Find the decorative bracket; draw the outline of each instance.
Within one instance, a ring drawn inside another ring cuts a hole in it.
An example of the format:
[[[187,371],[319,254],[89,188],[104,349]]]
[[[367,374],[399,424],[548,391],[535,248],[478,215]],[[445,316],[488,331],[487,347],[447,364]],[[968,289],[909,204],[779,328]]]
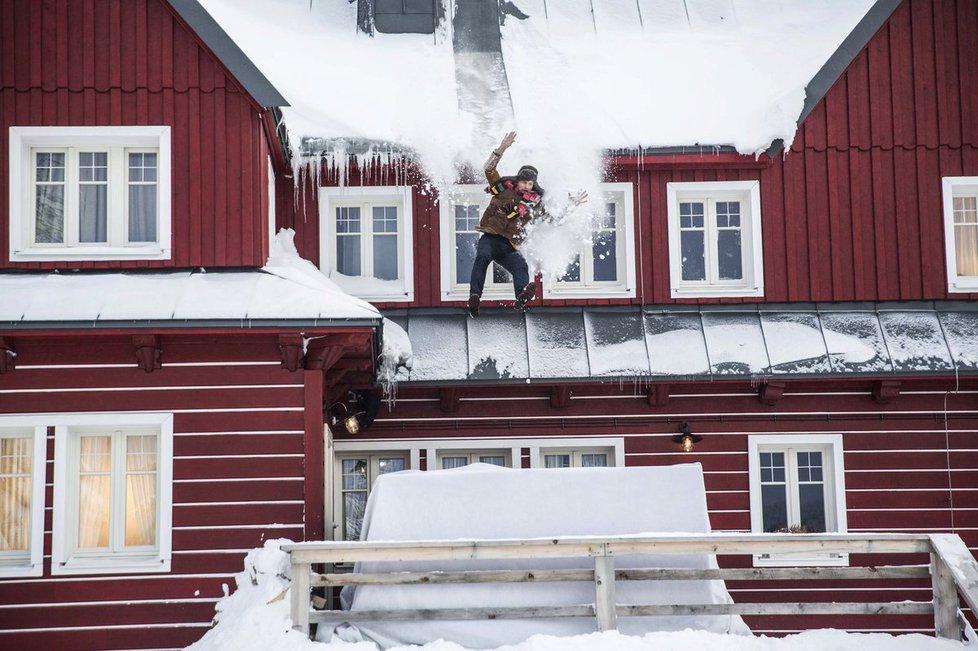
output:
[[[758,392],[758,399],[761,403],[772,406],[777,404],[782,397],[786,386],[784,382],[763,382],[759,385]]]
[[[135,354],[137,361],[137,367],[142,369],[148,373],[163,366],[161,362],[162,351],[158,335],[135,335],[132,340],[135,350]]]
[[[667,384],[653,384],[648,388],[646,397],[649,406],[663,406],[669,401],[670,395],[670,386]]]
[[[454,413],[458,412],[460,404],[460,393],[458,387],[447,387],[439,390],[439,405],[442,412],[449,413]]]
[[[0,336],[0,374],[1,374],[14,370],[16,363],[16,353],[8,343]]]
[[[552,387],[550,395],[550,404],[552,408],[565,408],[569,406],[572,394],[571,389],[569,385],[559,385]]]
[[[878,380],[873,383],[871,394],[874,401],[879,404],[887,404],[900,395],[901,386],[901,382],[897,380]]]
[[[291,372],[295,371],[302,367],[303,350],[303,337],[299,334],[282,334],[278,338],[282,361],[280,366]]]

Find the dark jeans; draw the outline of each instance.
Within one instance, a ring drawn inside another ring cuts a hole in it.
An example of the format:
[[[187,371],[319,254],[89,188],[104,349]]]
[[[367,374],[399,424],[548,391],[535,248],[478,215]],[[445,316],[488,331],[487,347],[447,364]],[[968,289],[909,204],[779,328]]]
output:
[[[470,279],[471,293],[481,296],[484,288],[486,274],[489,266],[492,262],[497,262],[513,276],[514,295],[518,296],[529,283],[528,265],[525,259],[510,243],[505,237],[486,233],[481,236],[478,243]]]

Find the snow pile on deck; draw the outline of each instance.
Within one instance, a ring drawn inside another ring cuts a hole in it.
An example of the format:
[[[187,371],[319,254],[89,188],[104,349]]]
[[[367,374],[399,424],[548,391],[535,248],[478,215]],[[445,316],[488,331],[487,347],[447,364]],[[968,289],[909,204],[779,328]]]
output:
[[[654,532],[708,533],[710,529],[701,464],[654,467],[546,469],[513,469],[478,463],[452,470],[394,473],[381,476],[371,490],[363,521],[362,540],[379,541],[538,539],[623,536]],[[360,586],[343,590],[343,599],[351,610],[560,607],[595,602],[593,581],[551,583]],[[566,617],[483,621],[364,622],[336,627],[336,635],[347,641],[371,640],[386,648],[404,644],[425,644],[444,638],[472,648],[484,649],[521,642],[535,634],[576,635],[594,631],[594,617]],[[632,604],[732,603],[722,580],[689,581],[627,581],[617,585],[618,602]],[[398,571],[424,571],[593,569],[593,558],[537,558],[397,563]],[[619,620],[619,631],[630,634],[690,628],[715,632],[750,634],[739,616],[699,616],[630,617]],[[639,555],[616,558],[616,569],[649,567],[718,568],[714,555],[691,553],[670,555]],[[389,571],[390,563],[363,562],[356,569],[365,573]],[[321,630],[320,635],[329,638],[333,632]]]
[[[292,631],[289,617],[290,581],[288,556],[278,548],[292,540],[268,540],[264,547],[250,551],[244,559],[244,571],[235,576],[236,590],[218,602],[214,628],[185,651],[357,651],[376,651],[377,647],[371,642],[349,643],[335,639],[327,643],[311,641],[297,631]],[[752,637],[687,630],[676,632],[650,633],[642,637],[622,635],[614,632],[596,633],[567,637],[536,635],[521,643],[497,649],[497,651],[827,651],[958,651],[973,647],[917,634],[897,636],[881,634],[849,634],[833,630],[812,631],[780,638]],[[396,647],[390,651],[466,651],[453,642],[437,641],[420,647]]]

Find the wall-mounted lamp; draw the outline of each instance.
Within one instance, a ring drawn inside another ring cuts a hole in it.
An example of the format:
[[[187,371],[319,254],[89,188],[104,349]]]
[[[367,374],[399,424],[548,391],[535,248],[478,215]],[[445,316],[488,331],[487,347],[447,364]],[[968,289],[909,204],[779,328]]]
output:
[[[693,450],[695,443],[702,441],[703,437],[699,435],[694,434],[689,431],[689,427],[687,422],[683,421],[679,426],[680,434],[675,435],[672,437],[672,441],[681,445],[684,452],[690,452]]]
[[[355,413],[351,412],[346,403],[342,402],[336,402],[330,409],[333,426],[341,422],[348,433],[353,434],[357,434],[360,429],[360,423],[358,417],[359,412]]]

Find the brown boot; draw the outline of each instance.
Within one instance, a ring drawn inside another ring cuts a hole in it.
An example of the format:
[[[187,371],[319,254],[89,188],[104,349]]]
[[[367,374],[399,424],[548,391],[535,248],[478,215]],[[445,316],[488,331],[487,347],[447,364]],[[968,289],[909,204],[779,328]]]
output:
[[[528,303],[535,297],[536,291],[536,286],[534,282],[530,282],[516,297],[515,309],[522,311],[526,311]]]
[[[479,317],[480,311],[480,295],[472,293],[468,300],[468,309],[469,315],[473,318]]]

